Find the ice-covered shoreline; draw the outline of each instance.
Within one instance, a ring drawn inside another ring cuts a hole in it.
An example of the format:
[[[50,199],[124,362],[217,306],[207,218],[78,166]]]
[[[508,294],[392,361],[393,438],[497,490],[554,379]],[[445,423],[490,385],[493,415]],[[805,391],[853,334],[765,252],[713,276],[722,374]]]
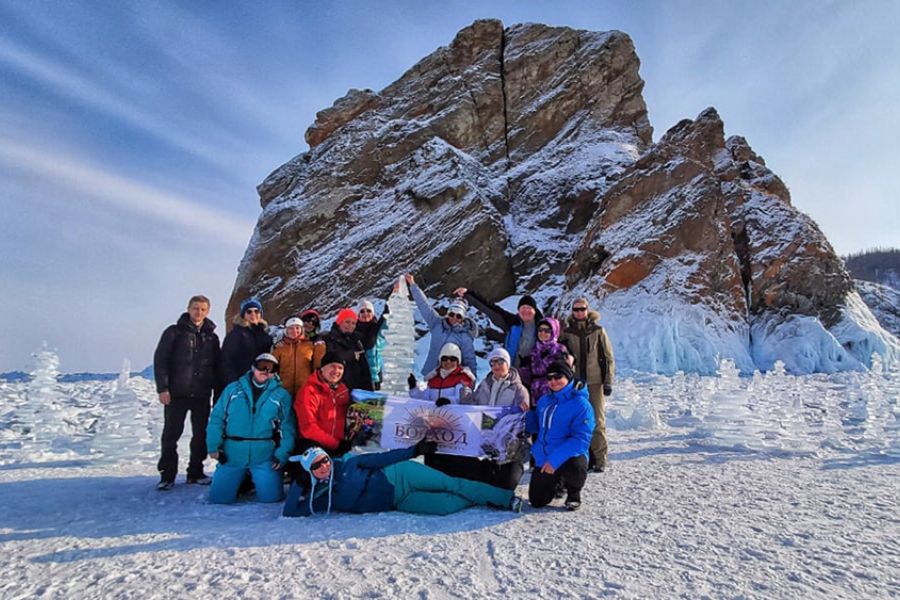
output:
[[[619,380],[608,406],[611,471],[589,477],[582,512],[528,509],[523,515],[474,509],[444,519],[399,514],[339,515],[318,519],[282,519],[279,506],[246,502],[228,507],[209,505],[205,488],[185,485],[180,474],[175,490],[164,495],[154,491],[157,442],[162,421],[153,383],[141,377],[107,381],[41,385],[59,407],[55,447],[21,437],[20,408],[41,398],[27,383],[0,383],[0,495],[5,500],[0,522],[1,563],[9,575],[0,584],[3,597],[291,597],[595,597],[607,594],[620,597],[885,597],[899,593],[897,498],[900,494],[897,372],[850,372],[793,377],[780,372],[740,378],[732,364],[724,363],[719,376],[641,374]],[[122,440],[128,425],[135,440]]]

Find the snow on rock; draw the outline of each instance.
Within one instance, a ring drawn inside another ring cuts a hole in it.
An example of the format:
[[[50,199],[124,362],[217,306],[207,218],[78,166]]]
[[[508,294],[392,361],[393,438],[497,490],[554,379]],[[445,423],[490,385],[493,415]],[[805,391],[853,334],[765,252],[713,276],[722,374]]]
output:
[[[900,290],[900,285],[894,287],[857,279],[855,284],[860,295],[882,327],[896,337],[900,337]]]

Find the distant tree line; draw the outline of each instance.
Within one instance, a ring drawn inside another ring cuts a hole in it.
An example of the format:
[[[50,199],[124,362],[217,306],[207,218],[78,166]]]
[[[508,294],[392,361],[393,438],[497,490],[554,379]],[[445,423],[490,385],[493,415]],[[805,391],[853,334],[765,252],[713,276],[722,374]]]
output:
[[[876,247],[876,248],[847,255],[843,257],[846,266],[854,278],[881,283],[889,284],[900,277],[900,248],[886,248]]]

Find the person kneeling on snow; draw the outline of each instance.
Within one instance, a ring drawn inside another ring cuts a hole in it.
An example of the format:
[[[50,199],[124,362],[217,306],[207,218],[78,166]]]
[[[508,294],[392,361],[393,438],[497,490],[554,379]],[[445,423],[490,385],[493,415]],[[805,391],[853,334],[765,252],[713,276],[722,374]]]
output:
[[[219,463],[214,474],[209,496],[211,503],[226,504],[235,503],[242,481],[248,473],[255,484],[257,499],[262,502],[277,502],[284,498],[282,468],[287,462],[295,441],[295,419],[292,409],[290,394],[283,388],[277,375],[278,361],[272,354],[264,353],[258,356],[247,373],[227,386],[213,409],[207,430],[207,447],[212,450],[209,455]]]
[[[292,457],[291,461],[298,461],[309,476],[309,485],[297,481],[291,485],[282,514],[289,517],[329,513],[333,510],[354,513],[380,512],[394,510],[419,514],[447,515],[474,506],[488,506],[521,512],[522,500],[516,497],[512,491],[494,487],[483,483],[448,476],[411,459],[420,454],[434,452],[437,446],[435,442],[422,440],[414,446],[377,453],[350,455],[332,460],[325,451],[317,447],[309,448],[303,455]]]
[[[533,507],[542,507],[553,501],[558,484],[562,484],[568,493],[565,503],[566,509],[577,510],[581,504],[581,492],[587,476],[588,460],[587,456],[594,428],[594,414],[589,399],[588,392],[583,383],[575,381],[572,369],[566,361],[560,360],[550,364],[545,375],[551,391],[538,399],[536,408],[527,414],[526,431],[538,434],[531,448],[535,463],[529,487],[529,501]]]

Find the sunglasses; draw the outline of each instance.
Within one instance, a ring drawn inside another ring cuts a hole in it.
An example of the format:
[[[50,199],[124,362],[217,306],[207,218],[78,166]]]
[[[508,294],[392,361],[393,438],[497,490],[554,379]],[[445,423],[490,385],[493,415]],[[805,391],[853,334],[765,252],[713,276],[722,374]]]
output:
[[[537,330],[538,333],[547,333],[552,334],[552,330],[551,328],[543,327],[539,327]]]
[[[256,366],[255,364],[254,368],[259,372],[269,374],[275,373],[275,368],[274,366],[270,367],[267,366],[265,367]]]
[[[369,314],[373,313],[373,311],[368,309],[362,309],[358,311],[361,314]]]
[[[260,312],[259,309],[253,308],[249,308],[245,310],[245,313],[258,313]]]
[[[319,323],[319,319],[314,316],[306,316],[308,317],[303,317],[301,320],[305,322],[314,323],[318,324]]]
[[[504,364],[507,362],[504,359],[500,358],[490,359],[489,364],[492,366]]]
[[[450,356],[444,356],[440,357],[440,362],[458,362],[459,360],[458,358]]]
[[[311,465],[310,470],[315,471],[330,463],[330,458],[324,457]]]
[[[587,311],[587,307],[573,307],[573,312],[583,312]]]
[[[558,373],[548,373],[546,377],[547,377],[548,381],[551,380],[557,380],[566,379],[567,377],[566,375]]]
[[[450,312],[447,314],[448,318],[464,319],[464,316],[461,314],[453,312]]]

